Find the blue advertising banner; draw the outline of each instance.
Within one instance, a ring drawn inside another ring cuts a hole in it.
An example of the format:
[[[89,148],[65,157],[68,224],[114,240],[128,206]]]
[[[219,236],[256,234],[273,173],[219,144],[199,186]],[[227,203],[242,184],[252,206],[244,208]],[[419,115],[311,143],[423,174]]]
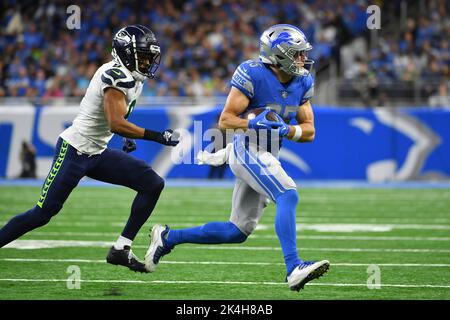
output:
[[[342,179],[377,181],[397,180],[450,179],[450,110],[433,110],[426,108],[360,108],[315,107],[316,139],[311,143],[296,143],[289,141],[284,142],[280,154],[280,160],[288,174],[295,180],[313,180]],[[136,108],[129,120],[140,126],[157,130],[163,130],[169,128],[178,129],[182,135],[182,142],[175,148],[169,148],[152,142],[137,140],[138,149],[131,154],[150,163],[161,176],[172,178],[208,178],[210,167],[196,163],[195,156],[201,150],[212,144],[211,137],[207,130],[216,126],[217,120],[222,108],[215,106],[197,107]],[[74,107],[51,108],[16,107],[0,107],[0,177],[14,178],[20,174],[21,168],[19,157],[22,141],[32,142],[36,149],[38,176],[43,178],[47,175],[51,162],[57,137],[73,121],[78,109]],[[112,148],[122,148],[122,137],[115,136],[108,145]],[[225,177],[232,177],[231,171],[226,168]]]

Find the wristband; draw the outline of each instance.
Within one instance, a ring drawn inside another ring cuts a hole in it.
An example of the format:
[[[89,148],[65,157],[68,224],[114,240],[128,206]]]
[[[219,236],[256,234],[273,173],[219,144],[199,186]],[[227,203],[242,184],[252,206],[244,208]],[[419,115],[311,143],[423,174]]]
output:
[[[143,138],[144,140],[148,140],[155,141],[161,134],[160,132],[154,131],[153,130],[145,129]]]
[[[295,125],[294,127],[295,131],[294,135],[291,140],[295,141],[299,141],[302,135],[302,129],[300,125]]]

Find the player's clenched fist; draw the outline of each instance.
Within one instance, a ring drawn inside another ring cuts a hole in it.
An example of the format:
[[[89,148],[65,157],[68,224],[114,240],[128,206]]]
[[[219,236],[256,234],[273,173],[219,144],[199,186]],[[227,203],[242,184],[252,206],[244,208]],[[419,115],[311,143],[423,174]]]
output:
[[[127,153],[129,153],[134,151],[138,148],[137,147],[136,143],[134,139],[127,138],[123,138],[123,143],[122,150]]]
[[[144,139],[154,141],[164,145],[171,146],[175,146],[179,143],[178,136],[180,136],[176,133],[174,133],[172,129],[168,129],[163,131],[164,132],[158,132],[146,129],[144,135]]]

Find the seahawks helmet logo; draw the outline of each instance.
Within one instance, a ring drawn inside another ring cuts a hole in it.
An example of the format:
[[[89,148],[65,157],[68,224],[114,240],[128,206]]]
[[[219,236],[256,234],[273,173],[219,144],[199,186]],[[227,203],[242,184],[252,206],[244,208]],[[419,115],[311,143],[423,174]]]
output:
[[[116,34],[116,38],[120,40],[124,40],[127,43],[131,42],[131,39],[127,32],[126,32],[122,30],[121,30]]]

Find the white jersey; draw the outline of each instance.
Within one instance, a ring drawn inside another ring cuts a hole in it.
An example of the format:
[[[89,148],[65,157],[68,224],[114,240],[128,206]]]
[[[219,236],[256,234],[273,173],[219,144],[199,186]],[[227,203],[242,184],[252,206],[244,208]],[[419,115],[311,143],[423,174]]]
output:
[[[103,103],[104,91],[107,87],[112,87],[121,91],[125,94],[125,97],[128,108],[125,119],[131,114],[137,99],[142,92],[143,82],[137,81],[133,78],[130,71],[113,60],[101,66],[96,72],[91,80],[85,95],[80,104],[80,109],[71,126],[61,133],[59,136],[80,152],[91,155],[102,153],[107,147],[107,145],[113,135],[109,128],[107,120],[104,111]]]

